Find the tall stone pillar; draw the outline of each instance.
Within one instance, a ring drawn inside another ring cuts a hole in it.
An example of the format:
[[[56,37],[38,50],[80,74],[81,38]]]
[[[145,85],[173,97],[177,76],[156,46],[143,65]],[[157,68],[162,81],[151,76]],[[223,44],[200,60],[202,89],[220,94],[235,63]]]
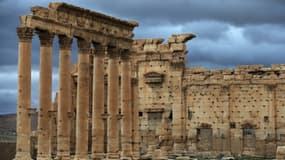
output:
[[[131,63],[129,57],[129,51],[124,51],[121,56],[121,103],[123,116],[122,127],[122,158],[125,159],[132,159],[132,117],[131,98]]]
[[[78,59],[78,77],[77,94],[77,98],[76,119],[76,144],[75,159],[78,160],[84,160],[88,159],[88,128],[89,106],[89,91],[90,71],[89,73],[90,67],[89,58],[90,44],[88,41],[78,38],[78,46],[79,50]]]
[[[59,56],[59,86],[58,105],[57,134],[57,159],[64,160],[69,160],[70,158],[70,127],[68,114],[71,109],[71,99],[70,95],[71,93],[70,82],[71,78],[70,69],[70,64],[71,50],[72,38],[62,35],[58,35],[59,41],[59,49],[60,47]]]
[[[38,142],[37,159],[40,160],[49,160],[51,157],[51,144],[49,143],[50,135],[49,120],[49,116],[48,112],[51,110],[52,104],[52,45],[54,36],[55,35],[46,31],[40,31],[36,33],[38,33],[40,41],[40,62],[39,95],[39,105],[38,128],[37,130],[38,134]]]
[[[108,64],[108,86],[107,93],[108,91],[107,104],[109,117],[108,120],[108,131],[107,135],[108,143],[107,148],[108,154],[108,158],[111,159],[119,159],[119,138],[118,117],[118,107],[119,103],[118,102],[119,86],[118,59],[119,53],[118,49],[108,47],[108,53],[109,57]]]
[[[133,110],[132,117],[132,128],[133,148],[133,159],[137,160],[138,159],[140,158],[140,141],[139,124],[139,112],[138,95],[138,80],[136,79],[132,79],[132,106]]]
[[[19,38],[18,51],[18,91],[17,114],[17,138],[16,151],[15,160],[31,160],[30,149],[30,137],[31,127],[29,113],[31,105],[31,53],[32,43],[33,29],[24,27],[17,28],[17,33]]]
[[[172,84],[178,87],[173,91],[176,96],[173,99],[172,111],[173,115],[172,132],[172,136],[174,141],[173,150],[175,154],[180,154],[184,152],[185,148],[185,131],[183,123],[185,118],[185,112],[183,104],[182,84],[183,71],[183,67],[180,65],[174,64],[172,67],[172,76],[174,77],[179,77],[179,79],[177,78],[175,82]]]
[[[95,49],[95,53],[93,57],[93,96],[92,123],[92,158],[95,159],[103,159],[105,155],[104,150],[104,121],[102,116],[104,113],[104,66],[105,46],[97,44],[94,44]]]

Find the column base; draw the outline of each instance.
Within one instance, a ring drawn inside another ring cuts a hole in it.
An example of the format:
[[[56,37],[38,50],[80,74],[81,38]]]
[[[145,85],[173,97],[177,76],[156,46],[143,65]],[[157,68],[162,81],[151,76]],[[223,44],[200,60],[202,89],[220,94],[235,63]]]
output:
[[[91,159],[94,160],[100,160],[104,159],[106,155],[104,154],[106,153],[94,153],[91,155]]]
[[[32,160],[30,153],[24,152],[19,152],[21,153],[18,152],[13,160]]]
[[[107,153],[107,156],[108,160],[113,160],[111,159],[116,160],[120,159],[120,154],[118,153]]]

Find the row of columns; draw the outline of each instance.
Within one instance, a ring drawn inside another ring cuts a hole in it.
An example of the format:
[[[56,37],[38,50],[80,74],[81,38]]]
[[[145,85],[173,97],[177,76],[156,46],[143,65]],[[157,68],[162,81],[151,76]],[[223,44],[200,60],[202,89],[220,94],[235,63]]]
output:
[[[131,85],[131,70],[128,51],[121,54],[118,48],[106,47],[100,44],[94,43],[95,52],[93,62],[93,75],[92,120],[92,159],[101,159],[105,157],[104,148],[104,65],[104,61],[106,49],[109,57],[108,68],[108,86],[107,91],[108,121],[107,138],[108,136],[107,151],[107,159],[119,159],[120,157],[128,159],[132,159],[132,126]],[[30,120],[29,115],[31,103],[31,43],[33,35],[33,29],[25,27],[18,27],[17,31],[19,39],[19,59],[18,102],[17,125],[17,143],[16,160],[23,160],[31,159],[30,154]],[[44,31],[37,31],[40,41],[40,84],[39,99],[38,136],[38,145],[37,160],[44,160],[51,159],[51,150],[49,121],[48,112],[52,110],[51,106],[52,90],[52,47],[54,34]],[[66,160],[70,160],[70,131],[71,127],[70,120],[72,110],[71,107],[71,87],[70,64],[72,38],[63,35],[59,35],[59,88],[57,120],[57,159]],[[80,38],[77,38],[79,52],[78,55],[78,73],[77,96],[76,119],[76,144],[75,159],[80,160],[88,159],[88,127],[90,77],[89,70],[90,66],[89,55],[91,46],[90,42]],[[118,125],[119,99],[118,95],[119,91],[119,57],[122,60],[121,99],[123,117],[122,138],[122,153],[120,156],[119,145],[119,130]],[[138,119],[138,113],[134,114]]]

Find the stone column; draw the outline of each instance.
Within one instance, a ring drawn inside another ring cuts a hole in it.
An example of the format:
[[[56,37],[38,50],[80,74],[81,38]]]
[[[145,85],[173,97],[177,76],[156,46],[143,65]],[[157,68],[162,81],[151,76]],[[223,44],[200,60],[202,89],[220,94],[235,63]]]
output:
[[[119,138],[118,117],[118,99],[119,89],[118,60],[119,52],[118,54],[118,49],[109,47],[108,50],[109,59],[108,62],[108,87],[107,91],[108,93],[107,102],[109,118],[108,119],[108,131],[107,136],[108,142],[107,146],[108,156],[109,159],[119,159]]]
[[[124,51],[121,56],[121,101],[123,118],[122,125],[122,158],[125,159],[132,159],[132,117],[131,98],[131,69],[130,65],[131,65],[129,57],[130,55],[129,51]]]
[[[33,34],[33,29],[24,27],[17,28],[17,33],[19,38],[18,51],[18,91],[17,114],[17,138],[16,151],[15,160],[31,160],[30,149],[30,138],[31,126],[30,121],[29,112],[31,105],[31,50],[32,44],[31,42]]]
[[[79,50],[78,59],[78,77],[77,94],[77,98],[76,119],[76,144],[75,159],[78,160],[84,160],[88,159],[88,127],[89,105],[89,86],[90,76],[89,72],[90,68],[89,58],[90,44],[88,41],[78,38],[78,46]]]
[[[133,159],[139,159],[140,157],[140,140],[139,123],[139,112],[138,95],[138,80],[136,79],[132,79],[132,109],[133,107],[132,119],[133,127],[132,125],[133,134],[132,132],[133,138]]]
[[[69,95],[71,94],[70,83],[71,78],[70,69],[71,46],[72,42],[72,38],[62,35],[58,35],[59,41],[59,49],[60,47],[59,56],[59,84],[58,105],[57,134],[57,159],[64,160],[69,160],[70,158],[70,129],[68,113],[69,112],[71,107],[70,104],[71,99]]]
[[[95,53],[93,57],[93,99],[92,120],[92,158],[95,159],[103,159],[105,155],[104,152],[104,121],[102,116],[104,113],[104,66],[105,46],[97,44],[94,44],[95,49]]]
[[[52,105],[52,45],[54,36],[55,35],[46,31],[40,31],[36,33],[38,33],[40,41],[40,67],[39,90],[39,105],[38,128],[37,130],[38,134],[38,142],[37,159],[40,160],[47,160],[51,158],[51,145],[49,142],[50,137],[49,118],[48,113],[51,109]]]

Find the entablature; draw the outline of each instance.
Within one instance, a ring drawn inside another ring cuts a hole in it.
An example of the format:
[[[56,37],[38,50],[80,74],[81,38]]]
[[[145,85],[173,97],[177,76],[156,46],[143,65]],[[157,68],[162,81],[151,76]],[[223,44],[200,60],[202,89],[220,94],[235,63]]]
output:
[[[123,49],[130,49],[132,45],[133,31],[134,27],[138,26],[138,23],[134,21],[128,21],[122,20],[109,16],[96,12],[85,9],[64,3],[50,3],[48,8],[37,6],[32,7],[31,9],[33,13],[32,15],[25,15],[20,17],[22,27],[27,27],[32,28],[38,30],[46,30],[52,33],[59,35],[65,35],[69,37],[78,37],[90,41],[107,45],[119,47]]]

